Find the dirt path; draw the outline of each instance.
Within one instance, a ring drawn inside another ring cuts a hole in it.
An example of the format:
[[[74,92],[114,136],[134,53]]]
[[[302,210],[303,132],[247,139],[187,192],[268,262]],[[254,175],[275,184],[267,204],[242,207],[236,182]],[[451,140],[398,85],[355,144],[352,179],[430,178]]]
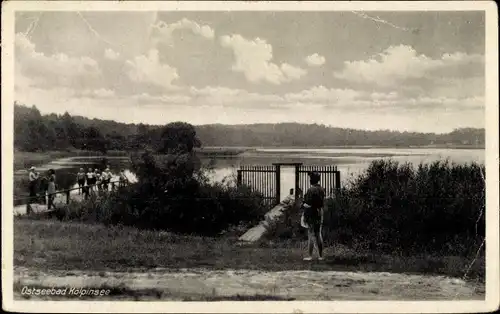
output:
[[[208,297],[219,297],[264,295],[293,300],[443,300],[484,299],[484,288],[467,283],[459,279],[440,276],[429,276],[383,273],[362,273],[330,271],[317,272],[311,271],[293,271],[271,272],[240,270],[229,270],[219,271],[199,269],[183,269],[179,270],[163,269],[153,269],[146,272],[94,272],[72,271],[40,271],[17,267],[14,272],[15,297],[20,299],[22,286],[83,288],[117,287],[126,292],[116,294],[110,299],[127,299],[204,300]],[[149,291],[146,293],[135,293],[131,296],[130,291]]]

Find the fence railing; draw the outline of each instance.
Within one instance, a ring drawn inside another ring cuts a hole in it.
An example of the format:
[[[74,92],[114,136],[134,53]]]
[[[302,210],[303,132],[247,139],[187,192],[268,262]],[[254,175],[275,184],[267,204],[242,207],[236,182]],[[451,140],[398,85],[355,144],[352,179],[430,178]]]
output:
[[[237,172],[237,181],[238,185],[246,185],[250,187],[255,191],[260,192],[265,200],[269,203],[269,206],[273,206],[279,203],[280,187],[280,170],[279,166],[263,166],[258,165],[254,166],[242,166]]]
[[[341,183],[340,172],[336,166],[308,166],[302,165],[296,168],[296,172],[295,176],[296,180],[296,184],[301,190],[306,191],[309,184],[309,178],[308,173],[313,171],[318,173],[320,176],[320,184],[324,189],[327,197],[334,195],[341,187]]]
[[[309,179],[308,172],[315,171],[320,174],[320,183],[326,191],[326,197],[333,196],[336,192],[340,190],[341,185],[340,172],[337,167],[333,165],[321,166],[306,166],[301,163],[273,163],[273,166],[242,166],[237,172],[237,177],[238,185],[244,184],[263,194],[264,198],[269,199],[273,205],[280,203],[281,197],[281,171],[282,167],[293,167],[295,171],[294,189],[298,192],[305,192],[309,184]],[[298,197],[300,193],[295,193],[295,196]]]

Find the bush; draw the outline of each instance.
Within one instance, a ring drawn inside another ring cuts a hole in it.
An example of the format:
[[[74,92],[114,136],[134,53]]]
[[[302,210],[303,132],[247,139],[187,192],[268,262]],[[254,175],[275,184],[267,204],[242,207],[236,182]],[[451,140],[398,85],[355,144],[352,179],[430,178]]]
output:
[[[353,245],[360,245],[372,249],[413,253],[418,252],[437,252],[459,254],[470,254],[484,237],[485,228],[484,213],[485,199],[484,166],[473,163],[461,165],[453,164],[448,161],[439,161],[429,164],[421,164],[415,167],[408,163],[400,164],[391,160],[381,160],[372,162],[368,169],[355,180],[349,189],[342,189],[334,199],[327,200],[327,209],[325,215],[325,237],[327,241],[335,241]]]

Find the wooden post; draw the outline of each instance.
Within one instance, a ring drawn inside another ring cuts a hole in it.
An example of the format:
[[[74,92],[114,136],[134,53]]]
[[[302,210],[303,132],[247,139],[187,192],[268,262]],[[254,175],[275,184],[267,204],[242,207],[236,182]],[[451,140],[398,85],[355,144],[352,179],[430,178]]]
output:
[[[281,193],[281,168],[279,164],[278,164],[276,165],[275,166],[275,177],[276,187],[276,191],[275,195],[276,199],[275,201],[276,205],[280,203],[281,199],[280,195]]]
[[[67,190],[66,193],[66,204],[69,204],[70,202],[70,190]]]
[[[237,170],[237,185],[240,186],[241,186],[242,182],[242,170]]]
[[[300,171],[300,166],[301,165],[297,164],[295,166],[295,192],[296,190],[295,197],[295,201],[299,200],[298,199],[298,193],[297,193],[299,189],[299,185]]]
[[[337,192],[340,192],[341,184],[340,171],[336,170],[338,169],[336,167],[335,176],[335,187]]]

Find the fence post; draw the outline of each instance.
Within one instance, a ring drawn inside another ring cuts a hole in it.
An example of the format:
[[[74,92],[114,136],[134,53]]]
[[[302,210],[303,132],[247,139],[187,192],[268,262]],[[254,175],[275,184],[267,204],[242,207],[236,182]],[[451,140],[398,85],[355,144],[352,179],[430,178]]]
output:
[[[241,186],[242,182],[242,170],[237,170],[237,185],[240,186]]]
[[[69,204],[70,202],[70,190],[67,190],[66,193],[66,204]]]
[[[280,197],[281,191],[281,168],[279,164],[278,164],[276,165],[275,166],[275,173],[276,191],[275,195],[276,199],[274,203],[279,204],[281,200],[281,195]]]
[[[340,171],[337,170],[337,168],[336,166],[335,173],[335,187],[337,192],[339,192],[341,188],[341,184]]]
[[[302,166],[298,164],[296,165],[295,166],[295,201],[299,200],[298,199],[299,184],[300,172],[300,166]]]

